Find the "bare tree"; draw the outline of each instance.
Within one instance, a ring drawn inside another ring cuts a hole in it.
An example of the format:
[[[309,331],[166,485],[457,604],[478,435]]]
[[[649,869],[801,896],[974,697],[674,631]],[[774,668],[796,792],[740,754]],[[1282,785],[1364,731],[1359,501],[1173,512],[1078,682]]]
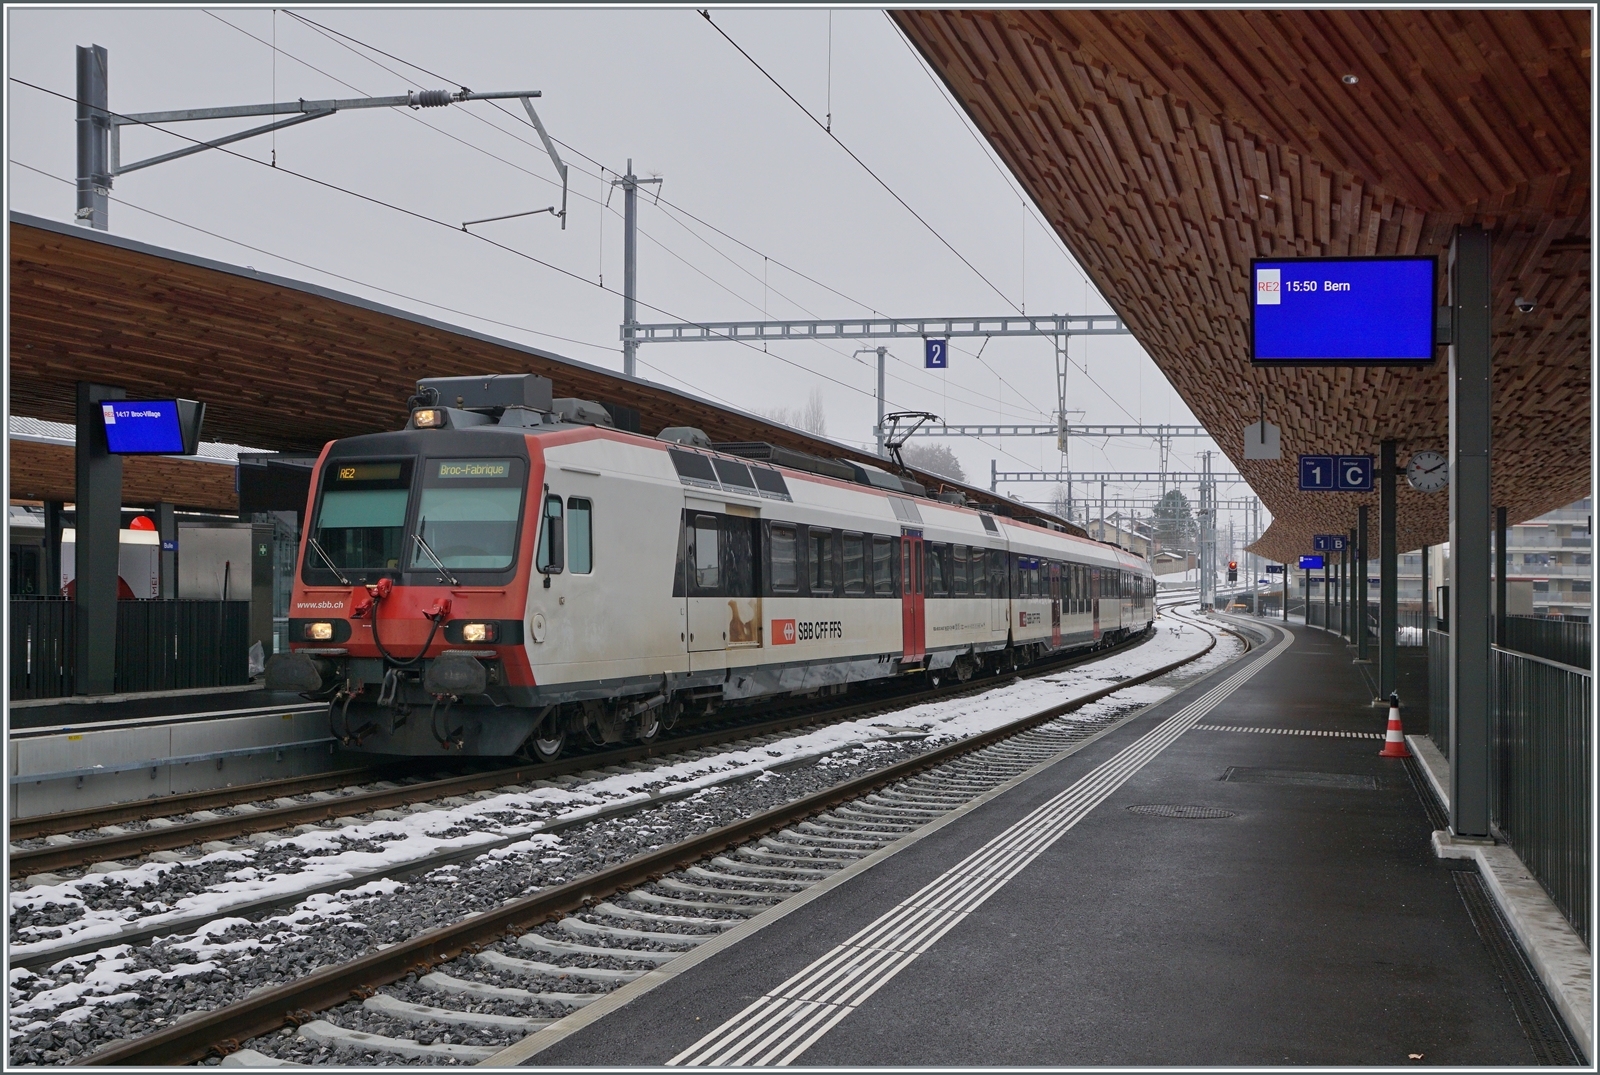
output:
[[[826,417],[821,390],[814,387],[809,394],[805,405],[795,407],[779,407],[757,413],[763,417],[780,424],[819,436],[826,435]]]
[[[908,445],[901,448],[901,458],[907,466],[925,472],[935,474],[960,482],[966,482],[965,473],[954,453],[945,445],[928,446],[924,444]]]

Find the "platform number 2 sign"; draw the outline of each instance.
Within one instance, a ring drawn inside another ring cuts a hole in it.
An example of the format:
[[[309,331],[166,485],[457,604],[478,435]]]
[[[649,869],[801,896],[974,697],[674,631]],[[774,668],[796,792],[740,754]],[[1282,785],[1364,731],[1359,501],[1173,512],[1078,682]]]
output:
[[[925,368],[932,369],[948,369],[948,339],[925,339]]]
[[[1299,491],[1339,491],[1370,492],[1373,487],[1373,460],[1371,456],[1300,455],[1299,460]]]

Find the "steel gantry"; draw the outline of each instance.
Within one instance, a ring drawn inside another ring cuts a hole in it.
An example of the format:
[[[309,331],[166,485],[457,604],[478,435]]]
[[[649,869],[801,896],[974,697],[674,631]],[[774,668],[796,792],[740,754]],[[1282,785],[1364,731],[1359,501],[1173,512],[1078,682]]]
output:
[[[626,316],[620,330],[625,352],[643,343],[732,341],[748,343],[907,339],[943,339],[969,337],[1050,337],[1054,339],[1058,398],[1056,426],[987,427],[1030,431],[1000,435],[1057,435],[1059,449],[1065,453],[1068,440],[1066,397],[1068,341],[1075,336],[1131,335],[1117,315],[1055,315],[1039,316],[962,317],[950,318],[866,318],[818,320],[635,324]],[[878,359],[878,411],[882,414],[886,347],[875,348]],[[874,431],[882,451],[882,422]]]

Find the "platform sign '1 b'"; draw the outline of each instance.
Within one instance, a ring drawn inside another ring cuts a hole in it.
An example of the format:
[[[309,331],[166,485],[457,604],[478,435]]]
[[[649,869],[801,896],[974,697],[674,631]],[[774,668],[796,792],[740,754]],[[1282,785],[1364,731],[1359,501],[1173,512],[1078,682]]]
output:
[[[1314,549],[1319,552],[1341,552],[1345,550],[1347,539],[1345,535],[1314,535],[1313,542]]]
[[[925,368],[934,369],[948,369],[948,339],[925,339]]]

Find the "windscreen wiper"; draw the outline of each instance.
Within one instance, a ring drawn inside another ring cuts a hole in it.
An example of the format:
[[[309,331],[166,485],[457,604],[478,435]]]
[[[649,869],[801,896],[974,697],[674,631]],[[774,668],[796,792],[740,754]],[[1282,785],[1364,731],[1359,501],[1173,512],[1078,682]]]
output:
[[[421,550],[425,552],[438,568],[444,579],[452,585],[459,585],[458,581],[448,570],[421,535],[420,531],[425,525],[425,519],[419,521],[419,532],[412,535],[414,541]]]
[[[323,560],[343,585],[351,585],[348,579],[343,575],[338,567],[316,539],[308,536],[308,544]]]

